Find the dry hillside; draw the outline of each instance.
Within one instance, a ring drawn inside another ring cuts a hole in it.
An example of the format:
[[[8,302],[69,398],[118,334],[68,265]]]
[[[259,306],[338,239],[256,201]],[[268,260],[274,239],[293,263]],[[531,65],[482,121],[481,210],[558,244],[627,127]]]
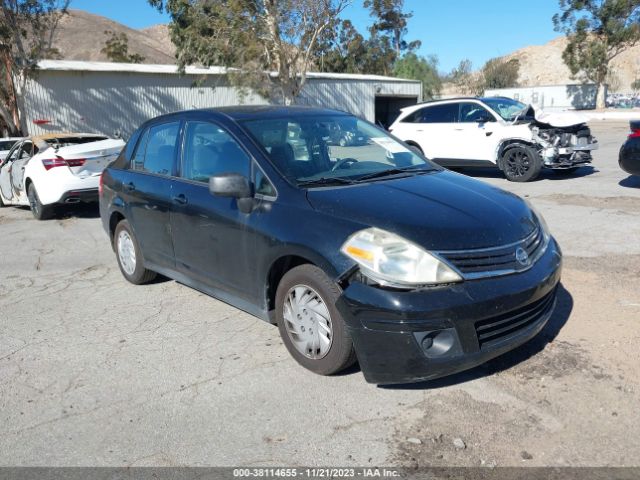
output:
[[[519,81],[521,85],[526,86],[564,84],[577,81],[572,78],[569,70],[562,60],[562,54],[567,42],[565,37],[559,37],[544,45],[526,47],[509,54],[506,58],[517,58],[521,63]],[[613,70],[611,83],[614,90],[629,92],[631,83],[640,76],[640,46],[636,46],[623,53],[613,61]]]
[[[78,10],[71,10],[69,14],[62,18],[54,39],[54,45],[61,53],[63,59],[72,60],[99,61],[108,61],[107,57],[100,52],[109,37],[104,32],[108,30],[127,35],[129,42],[129,52],[139,54],[145,57],[144,63],[163,64],[170,64],[175,63],[174,53],[175,49],[169,38],[167,25],[159,25],[142,30],[136,30],[106,18]]]

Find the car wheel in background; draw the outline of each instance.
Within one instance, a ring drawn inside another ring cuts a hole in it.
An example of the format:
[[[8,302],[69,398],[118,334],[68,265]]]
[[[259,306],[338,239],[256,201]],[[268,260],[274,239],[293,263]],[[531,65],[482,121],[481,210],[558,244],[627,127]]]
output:
[[[27,194],[30,207],[33,215],[35,219],[40,220],[44,220],[48,219],[52,216],[54,209],[54,205],[43,205],[40,200],[38,195],[34,184],[30,183],[28,187]]]
[[[124,277],[130,282],[137,285],[143,284],[152,280],[156,277],[156,273],[145,268],[142,254],[137,241],[127,220],[122,220],[117,224],[114,234],[114,247],[119,267]]]
[[[416,153],[422,156],[424,154],[422,150],[419,146],[413,144],[409,144],[409,149],[415,153]]]
[[[518,182],[527,182],[536,179],[539,175],[542,168],[542,161],[539,155],[533,148],[525,146],[514,146],[506,150],[502,156],[502,168],[505,176],[509,181]]]
[[[341,291],[322,270],[315,266],[306,264],[294,268],[285,274],[278,287],[276,294],[276,315],[279,331],[285,345],[290,353],[300,365],[318,374],[329,375],[336,373],[352,365],[356,360],[353,344],[344,322],[335,305]]]

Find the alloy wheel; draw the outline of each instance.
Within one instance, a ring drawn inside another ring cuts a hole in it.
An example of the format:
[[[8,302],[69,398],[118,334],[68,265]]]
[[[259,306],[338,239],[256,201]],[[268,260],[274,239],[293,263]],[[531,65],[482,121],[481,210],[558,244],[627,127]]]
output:
[[[527,154],[520,149],[513,149],[507,156],[505,163],[505,167],[508,173],[512,177],[521,177],[525,175],[530,170],[531,166],[531,160]]]

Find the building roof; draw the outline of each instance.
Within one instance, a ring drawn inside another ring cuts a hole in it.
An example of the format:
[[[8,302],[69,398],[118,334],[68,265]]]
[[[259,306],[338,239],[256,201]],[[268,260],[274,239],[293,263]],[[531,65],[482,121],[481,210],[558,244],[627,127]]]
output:
[[[39,70],[57,71],[100,72],[118,72],[160,74],[178,74],[177,65],[141,64],[106,62],[72,61],[68,60],[43,60],[38,63]],[[420,83],[420,80],[414,80],[376,75],[347,74],[341,73],[312,72],[307,72],[307,78],[347,80],[414,83]],[[228,69],[224,67],[215,66],[206,68],[187,66],[184,72],[188,75],[225,75]]]

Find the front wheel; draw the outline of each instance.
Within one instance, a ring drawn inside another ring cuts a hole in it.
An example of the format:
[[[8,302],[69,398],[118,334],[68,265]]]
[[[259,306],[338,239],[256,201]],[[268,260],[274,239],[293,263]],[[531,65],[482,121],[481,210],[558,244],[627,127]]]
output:
[[[121,220],[116,227],[114,235],[114,245],[119,267],[124,277],[130,282],[137,285],[143,284],[152,280],[156,277],[156,273],[145,268],[141,252],[139,245],[127,220]]]
[[[40,200],[35,187],[33,183],[30,183],[28,187],[27,192],[28,200],[30,205],[31,211],[35,219],[40,220],[45,220],[50,218],[53,214],[54,206],[52,205],[43,205]]]
[[[542,166],[542,161],[539,155],[533,148],[526,146],[516,146],[507,149],[502,156],[502,166],[505,177],[510,181],[517,182],[528,182],[537,178],[541,172]]]
[[[280,334],[288,351],[300,365],[318,374],[329,375],[336,373],[352,365],[356,359],[352,341],[343,319],[335,306],[336,302],[340,295],[340,290],[322,270],[315,266],[306,264],[296,267],[285,274],[278,287],[276,294],[276,316]]]

